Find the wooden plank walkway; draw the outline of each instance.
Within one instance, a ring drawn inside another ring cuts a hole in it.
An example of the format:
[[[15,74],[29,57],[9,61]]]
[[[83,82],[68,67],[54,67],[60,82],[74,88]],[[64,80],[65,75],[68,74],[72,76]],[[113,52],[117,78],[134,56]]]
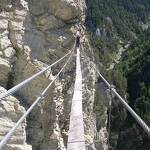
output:
[[[69,133],[67,146],[67,150],[85,150],[85,146],[84,131],[83,117],[82,106],[82,75],[81,71],[80,56],[80,50],[81,49],[77,48],[76,65],[76,78],[75,82],[74,93],[72,101],[71,111],[70,120]]]

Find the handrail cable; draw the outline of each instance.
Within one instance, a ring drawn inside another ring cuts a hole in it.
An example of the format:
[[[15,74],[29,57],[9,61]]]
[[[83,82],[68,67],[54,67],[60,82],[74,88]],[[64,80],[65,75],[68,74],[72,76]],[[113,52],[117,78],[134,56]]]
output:
[[[33,109],[37,104],[40,100],[44,99],[44,96],[48,90],[55,81],[59,76],[61,73],[65,68],[69,62],[73,54],[74,50],[74,49],[70,52],[71,54],[62,68],[52,81],[50,83],[43,91],[40,95],[33,103],[29,108],[22,116],[17,122],[15,126],[9,131],[1,141],[0,144],[0,150],[1,150],[4,145],[5,145],[12,135],[16,130],[19,126],[24,120]]]
[[[58,60],[49,66],[39,72],[28,78],[23,81],[17,85],[5,92],[1,94],[0,95],[0,101],[3,100],[4,100],[4,98],[10,95],[11,95],[17,91],[31,81],[37,77],[45,72],[58,63],[68,56],[71,52],[70,50],[68,53]]]
[[[113,94],[114,93],[121,102],[123,105],[130,113],[135,119],[138,123],[145,131],[148,135],[150,138],[150,129],[148,125],[143,121],[139,115],[137,115],[137,114],[127,103],[118,93],[113,86],[112,87],[110,83],[109,85],[109,83],[102,75],[98,70],[99,69],[95,68],[95,67],[92,63],[92,66],[96,71],[102,79],[111,90]]]

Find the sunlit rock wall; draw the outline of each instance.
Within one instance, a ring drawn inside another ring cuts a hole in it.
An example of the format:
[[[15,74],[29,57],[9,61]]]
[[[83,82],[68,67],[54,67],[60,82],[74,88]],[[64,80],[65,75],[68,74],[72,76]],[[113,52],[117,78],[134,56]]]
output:
[[[84,0],[16,0],[4,0],[0,2],[0,85],[8,89],[41,70],[60,58],[70,51],[73,48],[75,40],[75,33],[80,27],[82,34],[81,42],[83,47],[81,54],[82,54],[81,58],[83,79],[83,98],[85,130],[85,134],[87,149],[98,149],[95,140],[100,140],[100,145],[106,145],[105,138],[107,138],[102,136],[106,131],[99,134],[96,128],[96,119],[93,113],[93,109],[95,90],[96,75],[95,71],[90,65],[94,60],[94,56],[84,32],[85,31],[84,24],[86,6]],[[65,150],[66,148],[69,127],[70,109],[72,96],[73,92],[75,72],[75,54],[69,64],[47,94],[45,98],[32,112],[27,119],[27,129],[26,127],[27,143],[31,144],[33,150],[51,150],[58,149]],[[18,91],[15,95],[20,101],[21,105],[26,109],[29,107],[41,92],[55,76],[64,64],[64,60],[62,62],[34,80],[23,88]]]

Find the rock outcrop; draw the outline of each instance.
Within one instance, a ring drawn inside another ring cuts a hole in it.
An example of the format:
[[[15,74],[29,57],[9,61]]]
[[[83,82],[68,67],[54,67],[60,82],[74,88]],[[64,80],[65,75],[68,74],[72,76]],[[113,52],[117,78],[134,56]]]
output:
[[[74,35],[79,27],[84,29],[83,25],[85,4],[84,0],[15,0],[5,0],[0,2],[0,71],[0,85],[6,88],[10,88],[44,68],[66,54],[74,45],[75,40]],[[71,101],[73,92],[75,68],[74,56],[70,63],[51,89],[45,98],[32,112],[27,119],[27,127],[26,131],[28,143],[32,145],[33,150],[51,150],[58,149],[65,150],[66,146],[68,133]],[[96,125],[96,118],[94,117],[93,110],[95,90],[96,75],[95,71],[90,65],[94,60],[92,52],[87,39],[83,37],[82,40],[83,49],[82,54],[83,81],[83,85],[84,93],[83,97],[85,128],[85,134],[87,146],[87,149],[100,149],[96,145],[100,144],[103,150],[107,150],[107,140],[106,142],[107,135],[104,135],[103,129],[99,132],[97,132]],[[36,98],[54,77],[64,63],[61,63],[54,67],[33,81],[24,88],[20,89],[16,94],[17,98],[21,99],[22,106],[26,109],[31,105]],[[106,137],[103,139],[99,138],[101,137]],[[99,140],[101,142],[94,142]]]
[[[21,116],[25,111],[25,109],[21,106],[20,105],[19,100],[18,100],[14,97],[10,96],[0,102],[0,140],[2,139],[15,124]],[[26,144],[26,134],[25,130],[26,126],[26,121],[24,121],[19,127],[16,131],[15,133],[8,142],[3,148],[3,150],[32,150],[32,148],[31,146]],[[7,91],[4,88],[0,87],[0,93],[5,92]]]

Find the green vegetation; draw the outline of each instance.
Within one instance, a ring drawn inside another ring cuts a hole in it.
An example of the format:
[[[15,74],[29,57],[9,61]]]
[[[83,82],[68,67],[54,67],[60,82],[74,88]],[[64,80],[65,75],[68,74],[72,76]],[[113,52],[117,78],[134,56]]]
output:
[[[101,71],[108,80],[117,87],[118,91],[123,97],[127,94],[127,98],[129,103],[134,110],[143,118],[146,123],[150,126],[150,29],[144,31],[141,25],[142,23],[145,24],[150,21],[150,0],[86,0],[87,6],[87,15],[86,24],[90,37],[90,41],[93,48],[96,60],[100,67]],[[110,138],[111,146],[110,150],[148,150],[150,147],[150,141],[145,133],[129,113],[126,113],[122,106],[118,102],[118,104],[113,105],[111,120],[111,133]],[[131,45],[124,54],[120,64],[116,65],[113,70],[106,71],[110,64],[113,62],[118,49],[122,46],[124,46],[130,41]],[[96,98],[94,110],[97,115],[101,115],[103,111],[102,103],[98,101],[101,97],[100,95],[96,94]],[[99,33],[95,34],[97,29],[99,29]]]
[[[116,69],[120,70],[120,72],[123,72],[125,77],[127,78],[127,91],[129,95],[129,98],[128,98],[130,106],[143,118],[146,123],[150,126],[150,30],[148,30],[148,31],[144,33],[137,39],[132,43],[129,49],[125,54],[122,62]],[[141,129],[133,118],[128,114],[125,122],[123,125],[123,130],[120,130],[120,139],[119,138],[117,149],[118,150],[122,149],[123,150],[147,150],[148,147],[150,147],[150,141],[147,136],[145,132]],[[121,135],[121,134],[121,133],[125,131],[127,135]]]
[[[123,71],[124,75],[127,79],[128,90],[127,90],[130,96],[129,98],[130,100],[130,105],[136,109],[136,110],[147,122],[150,125],[150,80],[150,30],[148,30],[148,31],[142,34],[139,38],[134,41],[128,50],[123,57],[122,63],[121,63],[118,68],[122,73]]]
[[[100,59],[102,63],[106,68],[108,68],[110,64],[111,64],[114,59],[114,57],[113,57],[116,53],[117,52],[116,49],[118,49],[118,40],[116,39],[111,39],[107,40],[106,38],[100,37],[97,36],[92,33],[90,33],[91,44],[93,47],[94,52],[96,60],[97,60],[97,63]]]
[[[105,27],[107,31],[113,31],[113,33],[109,33],[110,36],[113,36],[115,34],[119,35],[119,37],[120,37],[127,40],[128,39],[129,40],[133,38],[133,35],[141,32],[141,28],[139,26],[139,21],[146,22],[148,19],[148,17],[150,9],[150,1],[148,0],[86,0],[87,5],[88,9],[87,14],[87,22],[86,20],[87,26],[88,26],[90,31],[94,31],[95,33],[95,29],[98,28]]]
[[[132,41],[133,40],[139,35],[143,33],[142,27],[138,24],[141,22],[145,23],[150,19],[149,15],[150,9],[150,1],[148,0],[86,0],[87,6],[87,12],[86,25],[89,31],[90,38],[91,44],[93,47],[95,51],[97,60],[102,60],[101,63],[106,67],[108,67],[111,62],[113,61],[113,57],[112,56],[118,49],[120,45],[119,41],[122,41],[124,46],[128,41]],[[98,37],[96,34],[96,30],[98,29],[100,30],[100,34]]]

